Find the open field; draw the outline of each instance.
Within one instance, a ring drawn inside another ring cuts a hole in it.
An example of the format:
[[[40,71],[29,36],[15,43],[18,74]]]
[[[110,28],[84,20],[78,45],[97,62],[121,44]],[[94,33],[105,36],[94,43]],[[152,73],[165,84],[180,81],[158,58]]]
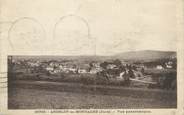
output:
[[[84,109],[91,108],[95,108],[99,109],[112,108],[116,109],[119,108],[176,108],[176,93],[172,91],[152,90],[148,89],[130,88],[117,87],[97,85],[96,86],[92,85],[88,85],[69,83],[61,83],[41,81],[34,82],[28,81],[17,81],[12,84],[14,87],[10,86],[8,96],[9,96],[8,105],[9,109],[44,109],[66,109],[73,108],[71,109],[80,108]]]

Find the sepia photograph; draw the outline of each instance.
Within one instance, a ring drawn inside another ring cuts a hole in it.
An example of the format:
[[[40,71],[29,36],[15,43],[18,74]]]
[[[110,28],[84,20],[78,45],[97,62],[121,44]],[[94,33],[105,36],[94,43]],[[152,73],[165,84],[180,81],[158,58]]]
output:
[[[145,50],[146,51],[126,52],[110,56],[38,56],[8,56],[8,108],[11,109],[120,109],[131,108],[135,109],[140,108],[177,108],[177,63],[176,52],[157,51]]]

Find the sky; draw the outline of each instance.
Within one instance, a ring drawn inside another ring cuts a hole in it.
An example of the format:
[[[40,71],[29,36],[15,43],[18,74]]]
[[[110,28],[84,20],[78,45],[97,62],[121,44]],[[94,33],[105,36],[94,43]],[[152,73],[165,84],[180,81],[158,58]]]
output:
[[[23,50],[26,51],[37,51],[58,52],[64,55],[111,55],[122,52],[140,50],[153,50],[176,51],[177,36],[176,17],[176,4],[175,0],[12,0],[1,1],[1,12],[0,19],[1,35],[5,43],[4,45],[11,47],[10,50],[19,51]]]

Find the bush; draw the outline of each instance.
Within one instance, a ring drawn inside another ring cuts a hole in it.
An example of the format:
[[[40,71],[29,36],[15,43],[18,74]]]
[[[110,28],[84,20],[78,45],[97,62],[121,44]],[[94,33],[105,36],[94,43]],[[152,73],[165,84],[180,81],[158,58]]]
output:
[[[84,84],[89,85],[95,84],[95,77],[91,76],[83,76],[83,74],[80,78],[80,82]]]

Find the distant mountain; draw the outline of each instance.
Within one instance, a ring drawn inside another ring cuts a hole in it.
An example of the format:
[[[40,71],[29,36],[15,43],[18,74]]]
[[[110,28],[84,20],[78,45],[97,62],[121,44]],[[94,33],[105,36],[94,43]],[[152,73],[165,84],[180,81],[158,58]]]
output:
[[[136,61],[151,61],[159,59],[165,59],[172,58],[176,58],[176,52],[170,51],[162,51],[148,50],[145,50],[141,51],[134,51],[122,53],[112,56],[115,58],[117,58],[121,60],[125,60]]]

